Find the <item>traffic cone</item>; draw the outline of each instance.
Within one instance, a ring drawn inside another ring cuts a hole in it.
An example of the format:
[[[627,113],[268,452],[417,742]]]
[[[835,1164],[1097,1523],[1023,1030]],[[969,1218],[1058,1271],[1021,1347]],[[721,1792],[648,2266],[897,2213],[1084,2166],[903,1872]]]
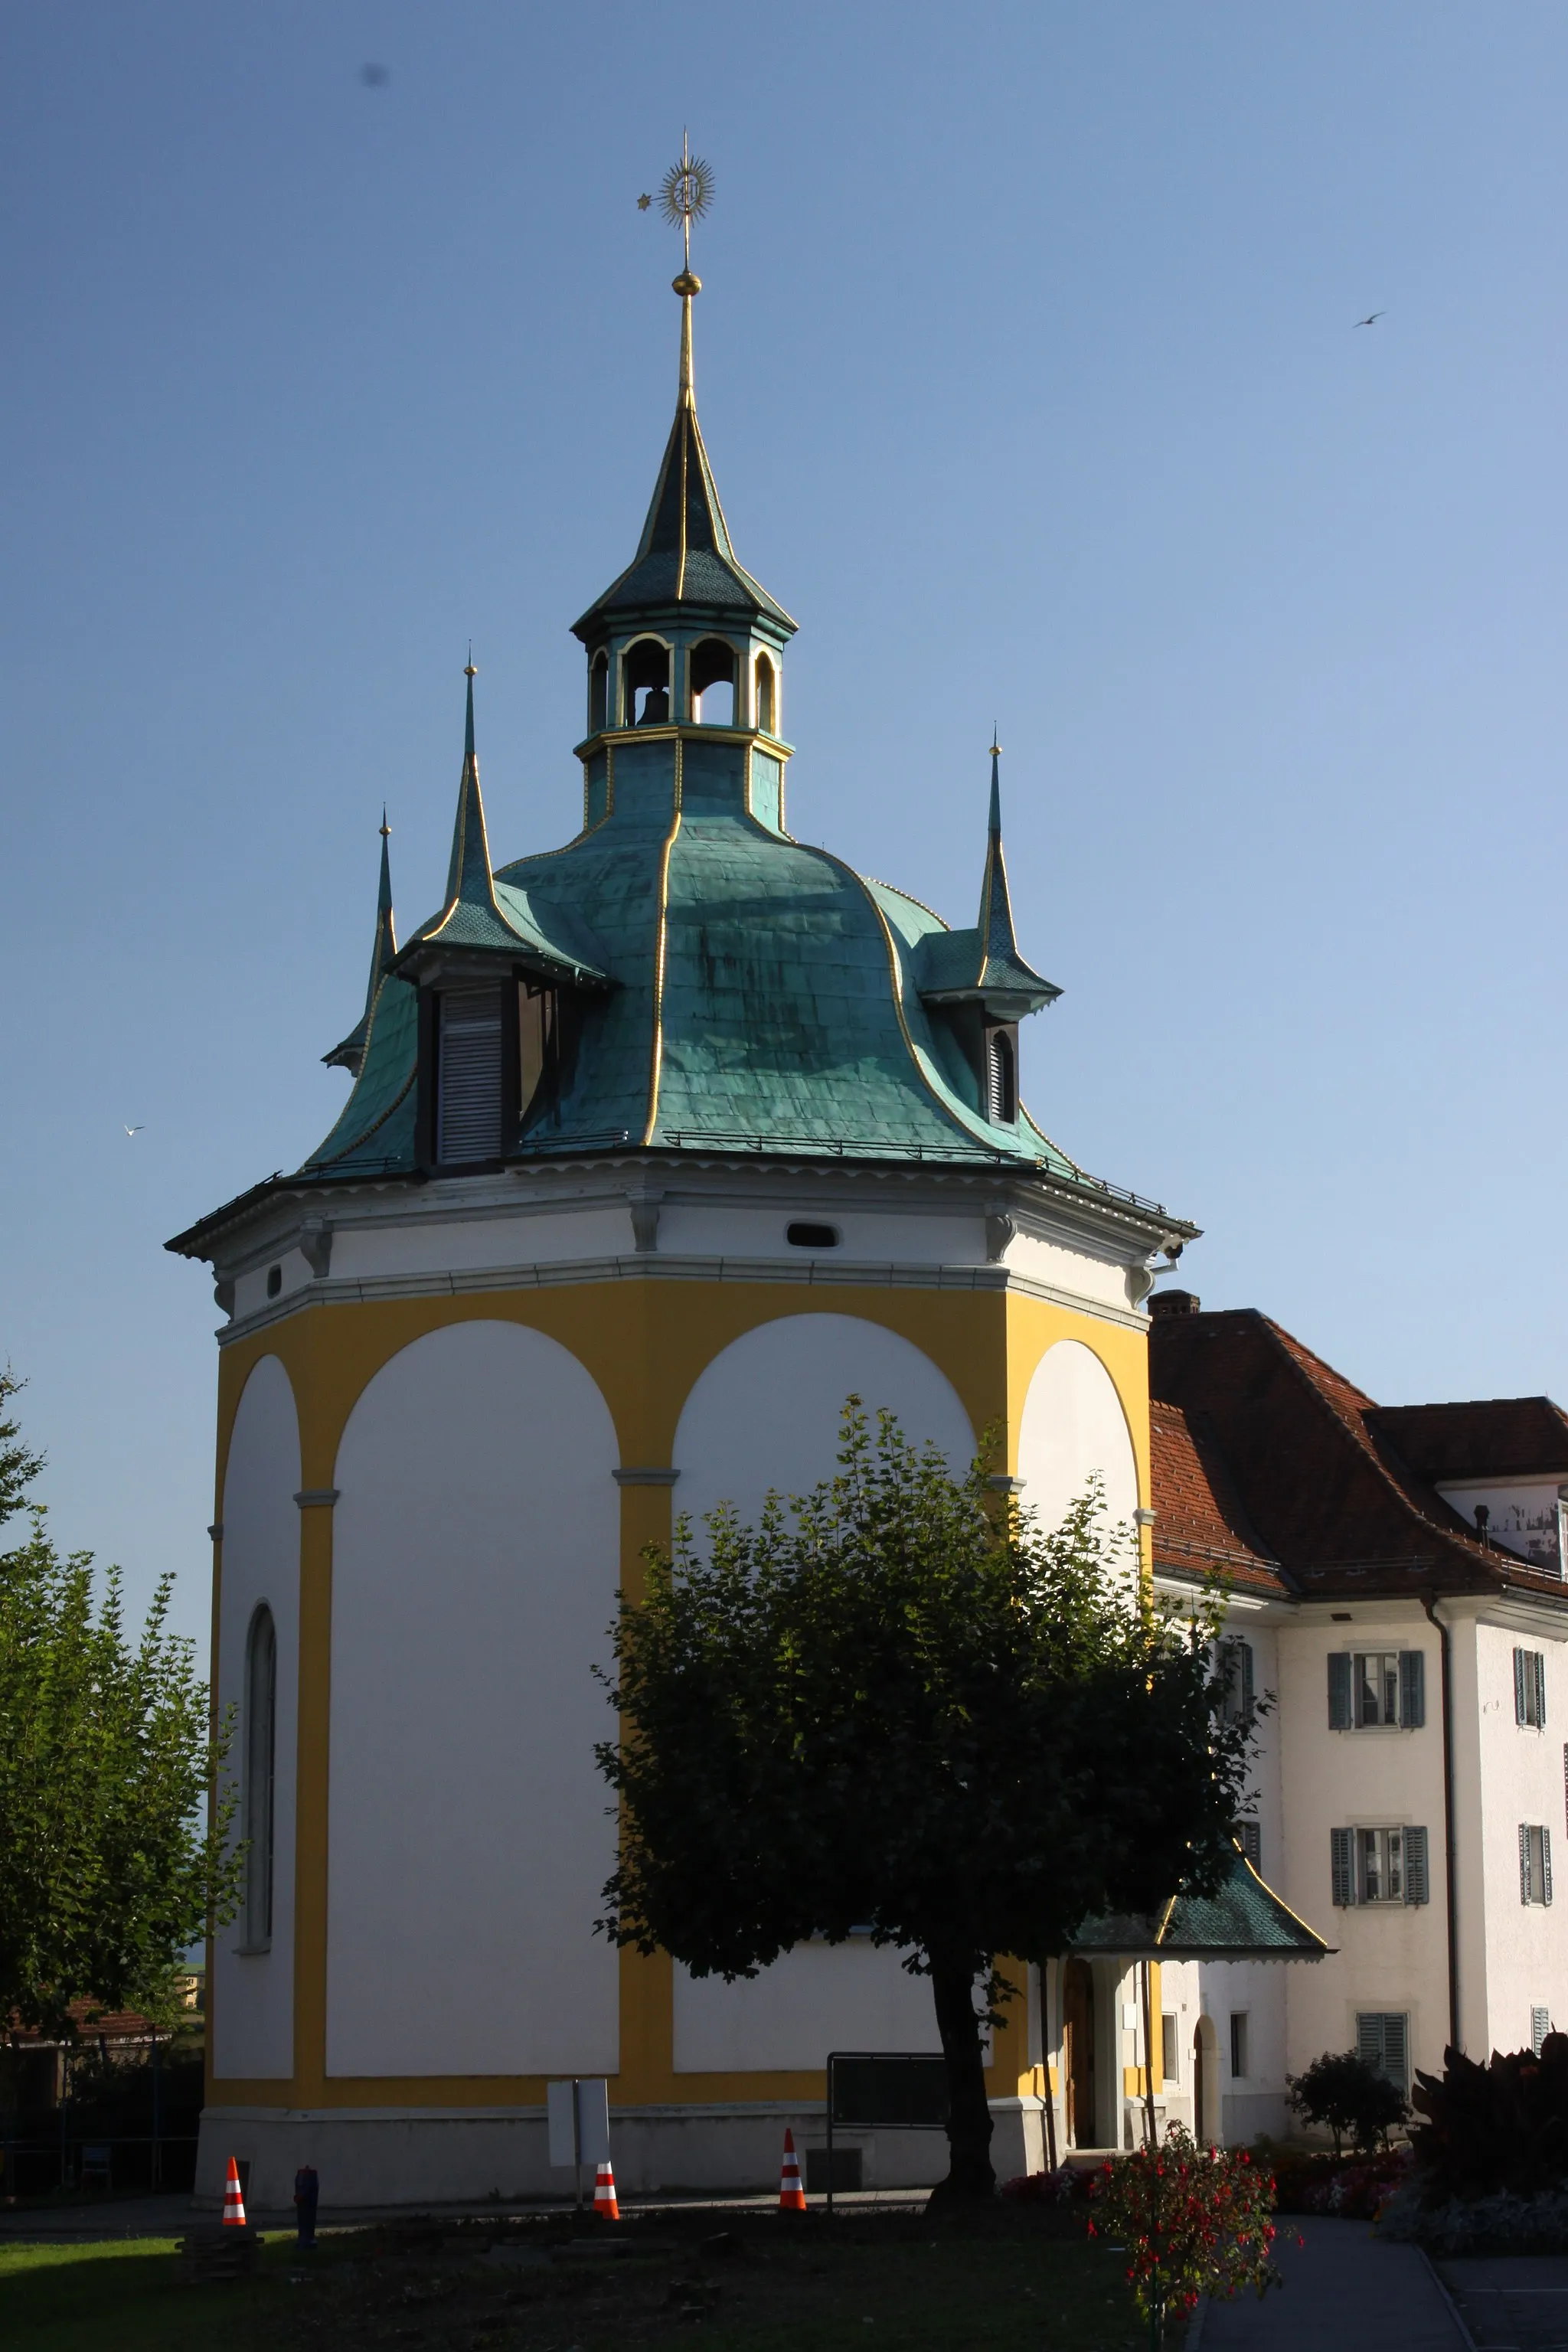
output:
[[[780,2211],[805,2212],[808,2209],[791,2128],[786,2127],[780,2184],[779,2207]]]
[[[619,2221],[619,2212],[612,2165],[606,2158],[597,2164],[593,2210],[596,2216],[612,2221]]]
[[[237,2161],[232,2156],[228,2160],[224,2200],[223,2225],[244,2228],[247,2225]]]

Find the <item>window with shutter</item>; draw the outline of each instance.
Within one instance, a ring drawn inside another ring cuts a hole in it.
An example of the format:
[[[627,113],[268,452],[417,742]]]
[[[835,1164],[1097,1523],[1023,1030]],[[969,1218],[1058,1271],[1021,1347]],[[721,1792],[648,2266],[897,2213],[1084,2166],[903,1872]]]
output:
[[[1334,1906],[1346,1907],[1352,1904],[1355,1897],[1355,1878],[1352,1832],[1347,1828],[1334,1828],[1331,1832],[1331,1900]]]
[[[1528,1906],[1531,1903],[1531,1878],[1530,1832],[1528,1825],[1521,1823],[1519,1827],[1519,1848],[1521,1898],[1521,1905]]]
[[[1259,1823],[1252,1819],[1237,1822],[1235,1827],[1236,1838],[1247,1862],[1256,1872],[1261,1873],[1261,1843]]]
[[[1404,2094],[1408,2084],[1408,2026],[1406,2014],[1399,2012],[1365,2012],[1357,2014],[1357,2054]]]
[[[1429,1871],[1428,1833],[1426,1827],[1407,1827],[1405,1833],[1405,1901],[1409,1904],[1425,1904],[1429,1901]]]
[[[1226,1719],[1233,1722],[1251,1716],[1255,1699],[1254,1656],[1250,1643],[1238,1638],[1227,1638],[1220,1643],[1216,1665],[1225,1684],[1221,1712]]]
[[[1543,2006],[1532,2006],[1531,2013],[1531,2041],[1533,2053],[1539,2058],[1545,2039],[1552,2030],[1550,2010]]]
[[[1349,1653],[1336,1652],[1328,1655],[1328,1697],[1329,1728],[1333,1729],[1349,1729],[1352,1722],[1352,1664]]]
[[[1552,1885],[1550,1832],[1545,1825],[1521,1823],[1519,1828],[1521,1887],[1521,1902],[1524,1906],[1545,1906],[1552,1903]]]
[[[1541,1830],[1541,1899],[1542,1904],[1549,1906],[1552,1900],[1552,1862],[1549,1827],[1543,1825]]]
[[[447,1165],[498,1157],[501,1147],[501,1013],[498,986],[448,989],[440,995],[437,1059],[437,1160]]]
[[[1401,1692],[1401,1726],[1406,1729],[1423,1727],[1425,1721],[1425,1661],[1423,1652],[1416,1650],[1399,1653]]]
[[[1544,1729],[1546,1723],[1545,1663],[1544,1654],[1532,1654],[1534,1675],[1534,1711],[1532,1719],[1535,1726]]]
[[[1516,1723],[1524,1727],[1543,1728],[1546,1722],[1544,1654],[1517,1647],[1513,1653],[1515,1693]]]

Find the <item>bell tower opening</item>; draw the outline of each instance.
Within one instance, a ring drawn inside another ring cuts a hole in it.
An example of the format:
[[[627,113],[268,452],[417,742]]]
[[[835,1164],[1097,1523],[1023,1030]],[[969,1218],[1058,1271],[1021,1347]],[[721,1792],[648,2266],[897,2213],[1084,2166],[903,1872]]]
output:
[[[629,646],[622,658],[624,723],[628,726],[668,723],[670,717],[670,659],[668,647],[658,639],[641,638]]]
[[[590,667],[588,728],[590,735],[604,731],[608,723],[608,688],[609,668],[607,654],[602,650],[595,656]]]
[[[776,736],[776,687],[774,667],[769,656],[764,653],[757,656],[755,665],[755,725],[759,731]]]
[[[735,719],[737,662],[733,647],[721,639],[706,638],[694,646],[689,656],[689,687],[693,723],[733,727]]]

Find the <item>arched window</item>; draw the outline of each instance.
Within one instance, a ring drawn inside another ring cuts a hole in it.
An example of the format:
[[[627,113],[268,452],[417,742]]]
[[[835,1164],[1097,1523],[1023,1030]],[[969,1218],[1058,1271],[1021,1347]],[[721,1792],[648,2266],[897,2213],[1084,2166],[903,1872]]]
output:
[[[1016,1118],[1016,1088],[1013,1043],[1005,1031],[992,1032],[987,1045],[987,1114],[993,1124],[1012,1125]]]
[[[668,647],[655,639],[637,640],[624,655],[622,667],[626,725],[668,723],[670,717],[669,656]]]
[[[263,1603],[252,1617],[247,1645],[244,1720],[243,1828],[247,1843],[244,1912],[246,1947],[254,1951],[269,1948],[272,1931],[275,1791],[277,1655],[274,1622],[269,1609]]]
[[[771,735],[776,733],[776,712],[775,675],[773,664],[765,654],[759,654],[755,665],[755,724],[758,730]]]
[[[733,726],[735,716],[736,658],[732,647],[720,639],[702,639],[692,650],[689,658],[689,685],[692,719],[699,723]]]
[[[589,694],[589,733],[593,734],[603,730],[608,724],[608,656],[603,650],[595,656],[590,671]]]

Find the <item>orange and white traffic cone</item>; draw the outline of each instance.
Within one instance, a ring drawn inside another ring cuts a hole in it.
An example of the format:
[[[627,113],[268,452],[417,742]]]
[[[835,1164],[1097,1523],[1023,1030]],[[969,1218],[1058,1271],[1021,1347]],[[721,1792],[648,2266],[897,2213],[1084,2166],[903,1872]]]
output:
[[[245,2228],[247,2224],[237,2161],[232,2156],[228,2160],[224,2200],[223,2225]]]
[[[805,2212],[808,2209],[791,2128],[786,2127],[780,2184],[779,2207],[780,2211]]]
[[[618,2205],[612,2165],[606,2158],[597,2164],[593,2210],[596,2216],[612,2221],[619,2220]]]

